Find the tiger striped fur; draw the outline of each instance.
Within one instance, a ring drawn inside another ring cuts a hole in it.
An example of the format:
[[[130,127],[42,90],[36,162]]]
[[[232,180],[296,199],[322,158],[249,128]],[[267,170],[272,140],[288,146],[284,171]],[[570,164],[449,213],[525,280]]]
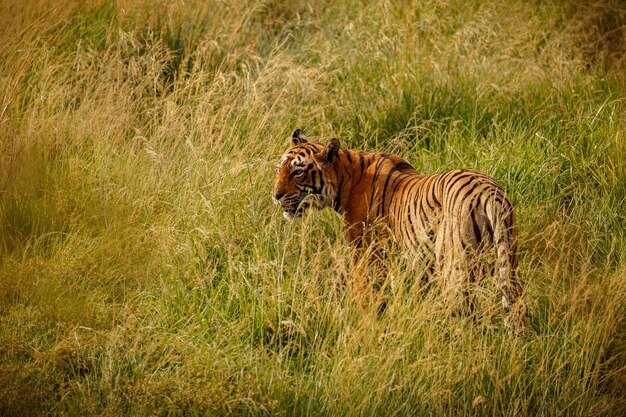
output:
[[[494,179],[481,172],[465,169],[430,175],[420,175],[405,159],[390,154],[341,149],[338,139],[331,139],[327,145],[309,142],[301,130],[297,129],[292,136],[293,146],[283,156],[278,166],[278,175],[272,191],[274,201],[282,207],[285,217],[289,219],[299,216],[309,205],[318,208],[331,207],[343,217],[348,239],[357,248],[365,246],[369,243],[368,234],[374,224],[382,224],[400,245],[410,252],[425,251],[434,254],[433,270],[442,275],[445,283],[460,283],[460,292],[467,307],[472,310],[472,298],[464,284],[476,279],[474,262],[482,252],[492,251],[502,294],[502,306],[506,314],[505,322],[517,332],[525,330],[527,314],[522,295],[524,289],[519,279],[515,217],[513,207],[504,190]]]

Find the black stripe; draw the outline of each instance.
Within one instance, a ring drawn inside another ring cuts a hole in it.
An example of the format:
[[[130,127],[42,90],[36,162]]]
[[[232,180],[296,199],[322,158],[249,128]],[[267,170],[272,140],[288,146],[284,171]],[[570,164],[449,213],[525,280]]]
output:
[[[430,204],[430,199],[431,195],[434,195],[434,192],[432,192],[429,194],[424,193],[424,198],[426,201],[426,205],[427,205],[429,210],[433,212],[434,212],[438,205],[438,200],[435,199],[435,201],[437,201],[434,206]],[[431,190],[433,189],[432,185],[431,187],[430,186]]]
[[[371,189],[372,189],[369,208],[368,207],[368,212],[369,212],[374,201],[374,196],[376,189],[376,181],[380,173],[383,163],[383,161],[388,158],[386,158],[382,154],[376,162],[375,169],[371,184]]]
[[[303,148],[307,150],[309,154],[313,153],[314,152],[318,152],[318,146],[315,144],[306,143],[306,144],[301,145]]]
[[[384,161],[389,158],[382,155],[381,155],[377,161],[376,162],[374,175],[372,181],[372,188],[374,188],[375,183],[382,167]]]
[[[479,201],[477,205],[484,206],[483,210],[484,210],[487,220],[485,224],[487,228],[487,232],[490,236],[492,242],[496,243],[495,240],[495,234],[494,229],[488,215],[487,214],[487,204],[490,200],[490,194],[489,194],[484,193],[479,196]],[[483,195],[486,195],[487,197],[484,202],[481,200]],[[497,221],[497,218],[492,220]],[[491,189],[486,191],[492,191]]]
[[[495,234],[494,229],[492,226],[491,219],[490,221],[489,216],[486,215],[487,220],[485,223],[488,235],[490,236],[491,241],[495,243]],[[486,211],[486,205],[485,208],[485,214],[487,214]]]
[[[400,172],[399,171],[392,183],[392,187],[389,199],[390,199],[390,205],[394,200],[394,198],[397,190],[401,185],[405,183],[404,179],[407,179],[407,175]],[[402,195],[395,201],[398,201],[398,205],[402,205]]]
[[[386,205],[385,203],[386,197],[386,193],[389,183],[390,180],[395,172],[399,171],[395,168],[395,167],[391,169],[387,175],[383,189],[381,204],[379,206],[377,210],[377,217],[378,215],[380,210],[382,209],[382,213],[381,213],[384,217],[385,213],[385,209]]]
[[[473,192],[480,184],[471,182],[461,186],[456,192],[450,201],[450,203],[452,206],[456,205],[456,201],[457,201],[462,191],[467,189],[468,185],[471,185],[471,189],[468,190],[463,196],[463,198],[465,198]]]
[[[412,232],[414,232],[413,223],[413,216],[411,215],[411,211],[412,205],[410,201],[406,202],[403,202],[403,206],[405,209],[405,216],[408,222],[408,223],[411,227]],[[405,194],[405,196],[407,195],[409,190],[407,190],[407,194]]]
[[[406,234],[406,239],[410,242],[412,246],[416,247],[417,245],[415,239],[415,233],[412,219],[410,213],[410,204],[404,204],[401,206],[403,210],[402,214],[404,219],[407,221],[402,222],[402,229]]]
[[[462,171],[457,173],[458,176],[452,180],[452,182],[446,185],[449,191],[450,189],[460,181],[464,179],[471,178],[472,178],[472,175],[470,174],[465,173]]]
[[[342,149],[343,153],[346,157],[348,161],[348,163],[351,163],[352,161],[350,154],[348,151]]]
[[[423,197],[420,197],[419,201],[420,209],[420,215],[422,222],[424,225],[428,224],[429,220],[427,215],[424,209],[423,202]]]
[[[431,191],[431,196],[430,194],[431,200],[433,200],[436,206],[440,207],[441,205],[440,201],[436,198],[436,181],[432,180],[431,181],[430,189]]]
[[[361,172],[358,182],[360,182],[364,174],[364,157],[362,153],[359,153],[360,166]]]
[[[446,174],[440,174],[442,175],[437,175],[437,177],[432,180],[433,182],[433,190],[434,188],[433,194],[438,193],[442,197],[442,201],[445,200],[444,189],[443,191],[444,185],[444,179],[446,178]],[[438,200],[439,207],[443,207],[443,206],[442,202]]]
[[[316,188],[316,178],[317,172],[314,170],[312,170],[311,173],[311,181],[314,191],[315,189],[317,193],[318,192]]]
[[[411,165],[410,163],[403,161],[405,162],[401,162],[395,165],[395,168],[401,171],[404,170],[409,169],[413,170],[414,169]]]
[[[476,241],[477,242],[477,246],[480,246],[482,239],[479,226],[478,226],[475,215],[475,210],[476,209],[472,208],[470,213],[471,215],[472,223]]]
[[[414,188],[415,192],[415,196],[413,199],[413,203],[412,207],[415,217],[419,219],[419,215],[417,206],[420,198],[419,190],[420,188],[420,184],[418,183],[419,184],[415,184]]]
[[[396,180],[394,180],[393,186],[390,197],[390,201],[393,201],[394,196],[399,186],[403,183],[403,179],[407,178],[405,177],[407,176],[401,174],[396,176]]]
[[[462,171],[457,171],[453,170],[445,173],[439,174],[439,180],[445,184],[443,184],[444,188],[446,183],[447,185],[447,181],[451,180],[454,176],[462,174]]]
[[[343,177],[342,180],[338,187],[337,194],[337,195],[334,202],[334,210],[338,212],[340,208],[341,192],[343,184]]]
[[[404,205],[406,207],[406,211],[405,215],[408,220],[409,225],[411,230],[407,230],[407,234],[409,235],[409,239],[411,243],[415,246],[417,246],[418,245],[416,233],[416,226],[415,226],[413,221],[413,217],[411,213],[412,209],[412,206],[409,201],[409,203]]]

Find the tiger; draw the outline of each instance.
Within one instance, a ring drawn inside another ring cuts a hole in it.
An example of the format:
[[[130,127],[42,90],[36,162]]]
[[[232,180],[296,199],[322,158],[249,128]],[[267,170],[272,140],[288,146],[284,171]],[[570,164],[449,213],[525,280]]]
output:
[[[420,175],[411,164],[400,156],[387,153],[342,149],[339,139],[333,138],[325,145],[318,142],[310,142],[301,129],[296,129],[291,136],[292,146],[282,156],[277,166],[277,176],[272,189],[273,202],[280,206],[286,219],[291,220],[301,216],[310,207],[318,209],[331,208],[343,218],[347,240],[357,250],[366,246],[371,240],[371,230],[382,230],[373,226],[381,225],[402,248],[410,253],[419,250],[432,253],[433,265],[431,272],[442,274],[444,283],[462,282],[459,292],[464,304],[471,313],[474,301],[468,291],[470,282],[476,279],[476,270],[471,263],[486,251],[491,251],[493,263],[491,270],[495,272],[499,283],[505,325],[517,333],[525,333],[528,326],[528,312],[524,299],[524,288],[519,276],[516,217],[513,206],[504,189],[491,176],[472,169],[459,169],[428,175]]]

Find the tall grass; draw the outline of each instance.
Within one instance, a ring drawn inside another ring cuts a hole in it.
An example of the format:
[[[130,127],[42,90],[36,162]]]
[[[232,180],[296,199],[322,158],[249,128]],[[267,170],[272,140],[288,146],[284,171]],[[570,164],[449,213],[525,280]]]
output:
[[[185,1],[4,1],[0,1],[0,411],[5,415],[603,415],[626,414],[626,211],[626,109],[625,96],[626,10],[610,2],[477,2]],[[518,210],[521,236],[521,266],[532,314],[532,335],[517,338],[502,327],[494,288],[485,288],[487,302],[477,319],[450,317],[436,293],[421,294],[399,261],[389,260],[393,281],[385,314],[362,312],[355,305],[350,284],[352,266],[340,219],[331,211],[311,212],[298,222],[286,223],[269,198],[275,165],[296,126],[319,138],[340,137],[344,146],[400,153],[426,174],[460,166],[480,169],[494,176],[506,187]]]

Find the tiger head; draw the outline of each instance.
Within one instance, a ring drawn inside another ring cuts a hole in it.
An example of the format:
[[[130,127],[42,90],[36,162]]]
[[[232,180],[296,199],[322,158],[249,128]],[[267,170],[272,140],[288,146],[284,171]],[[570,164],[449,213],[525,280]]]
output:
[[[272,192],[272,196],[275,203],[281,206],[284,211],[284,217],[289,220],[300,217],[306,208],[313,207],[320,209],[332,205],[337,195],[336,185],[337,179],[337,170],[333,168],[336,162],[340,144],[337,139],[331,139],[327,146],[320,143],[309,143],[302,130],[296,129],[292,135],[292,147],[284,153],[277,167],[278,174]]]

